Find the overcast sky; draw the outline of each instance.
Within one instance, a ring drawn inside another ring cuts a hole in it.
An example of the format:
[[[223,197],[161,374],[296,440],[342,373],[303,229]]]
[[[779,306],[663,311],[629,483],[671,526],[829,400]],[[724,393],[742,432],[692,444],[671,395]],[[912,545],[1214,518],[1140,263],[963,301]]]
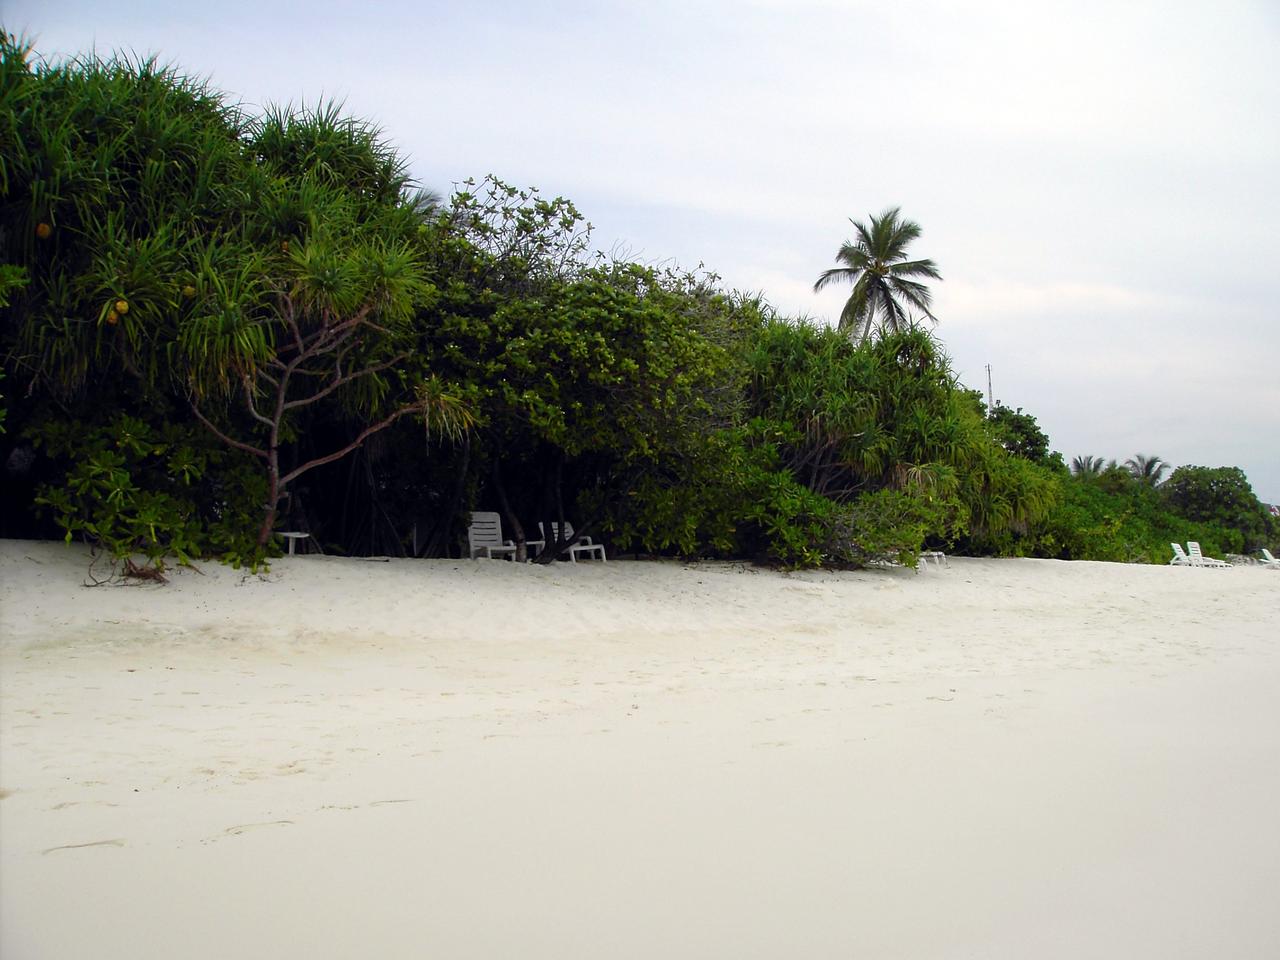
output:
[[[382,127],[422,184],[447,194],[455,181],[487,174],[573,200],[595,227],[595,245],[647,261],[712,268],[731,288],[762,293],[782,312],[835,321],[848,288],[811,291],[857,220],[895,205],[924,229],[911,254],[934,258],[946,279],[933,285],[939,332],[964,383],[984,389],[990,363],[996,400],[1032,412],[1063,454],[1126,458],[1142,452],[1179,464],[1242,466],[1262,500],[1280,503],[1280,0],[1009,0],[866,2],[859,0],[396,3],[0,0],[4,28],[28,36],[42,55],[121,50],[157,54],[252,106],[335,98]]]

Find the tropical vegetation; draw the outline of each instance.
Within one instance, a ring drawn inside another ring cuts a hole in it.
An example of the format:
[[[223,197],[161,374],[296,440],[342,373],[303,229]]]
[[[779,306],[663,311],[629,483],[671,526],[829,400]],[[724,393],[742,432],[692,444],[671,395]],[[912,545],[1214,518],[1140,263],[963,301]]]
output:
[[[940,340],[914,321],[931,318],[929,290],[917,279],[940,277],[933,261],[906,258],[921,229],[892,209],[862,225],[818,283],[853,282],[839,330],[778,315],[763,299],[723,290],[717,277],[592,255],[589,225],[571,202],[487,178],[463,182],[447,199],[417,189],[379,131],[330,105],[246,113],[206,84],[150,60],[93,57],[48,64],[11,36],[0,41],[0,327],[4,512],[0,535],[83,537],[138,575],[206,556],[255,567],[279,552],[279,530],[306,530],[326,551],[361,555],[458,556],[470,510],[497,509],[519,550],[565,521],[632,554],[746,558],[789,566],[915,563],[921,549],[943,547],[990,554],[1163,562],[1170,540],[1199,539],[1211,553],[1276,543],[1277,531],[1237,469],[1169,466],[1138,454],[1122,468],[1088,456],[1066,466],[1030,413],[984,403],[957,380]]]

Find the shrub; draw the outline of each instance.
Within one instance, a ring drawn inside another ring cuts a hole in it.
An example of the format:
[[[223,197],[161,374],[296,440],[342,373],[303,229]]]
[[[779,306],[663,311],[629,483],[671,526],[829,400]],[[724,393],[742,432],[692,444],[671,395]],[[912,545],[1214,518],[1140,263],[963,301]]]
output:
[[[50,419],[26,431],[36,446],[66,465],[63,481],[44,485],[37,492],[37,504],[52,514],[68,540],[81,536],[134,574],[145,569],[163,571],[165,556],[173,555],[184,565],[201,556],[217,556],[238,567],[243,563],[256,568],[271,552],[256,545],[252,528],[266,490],[258,471],[242,456],[224,448],[197,427],[175,423],[151,423],[127,414],[116,414],[103,424],[93,425],[74,420]],[[132,560],[138,554],[146,559],[142,568]]]

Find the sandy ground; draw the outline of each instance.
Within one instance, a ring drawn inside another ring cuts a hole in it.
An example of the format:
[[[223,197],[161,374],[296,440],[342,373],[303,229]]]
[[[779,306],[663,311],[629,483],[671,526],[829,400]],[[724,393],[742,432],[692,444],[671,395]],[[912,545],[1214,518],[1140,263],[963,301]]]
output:
[[[265,578],[209,564],[164,586],[84,587],[85,553],[59,544],[1,542],[0,559],[0,957],[19,958],[660,958],[1278,958],[1280,949],[1280,573],[1259,568],[1226,570],[955,558],[942,570],[785,574],[735,565],[619,562],[533,567],[494,561],[366,561],[304,556],[277,561]]]

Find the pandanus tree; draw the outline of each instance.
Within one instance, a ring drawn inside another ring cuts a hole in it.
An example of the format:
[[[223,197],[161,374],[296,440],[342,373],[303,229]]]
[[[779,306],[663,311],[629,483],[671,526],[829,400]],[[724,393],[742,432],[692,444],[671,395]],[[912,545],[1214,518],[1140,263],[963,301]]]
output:
[[[207,86],[153,60],[78,58],[58,62],[41,59],[21,39],[0,37],[0,259],[21,270],[24,282],[0,317],[6,378],[14,386],[9,403],[12,444],[24,444],[33,480],[9,514],[28,516],[27,535],[50,532],[36,510],[72,535],[81,534],[119,559],[141,552],[154,560],[170,552],[184,558],[211,553],[252,560],[253,549],[242,534],[245,504],[263,502],[236,452],[225,450],[195,421],[173,388],[181,376],[173,357],[179,317],[193,307],[199,243],[229,230],[245,158],[242,147],[243,115]]]
[[[259,512],[236,537],[266,547],[283,493],[300,474],[345,455],[400,419],[418,415],[429,429],[453,433],[470,426],[470,409],[415,358],[410,330],[436,295],[416,246],[431,201],[410,191],[403,162],[368,125],[344,117],[333,104],[313,110],[274,110],[258,121],[246,116],[205,85],[151,61],[78,59],[56,65],[34,60],[25,44],[6,36],[0,49],[0,226],[4,260],[23,269],[23,280],[3,318],[6,373],[22,386],[22,407],[15,411],[21,433],[56,438],[44,448],[70,464],[90,467],[106,487],[46,493],[68,531],[82,529],[127,555],[131,535],[108,541],[101,533],[101,503],[133,503],[112,524],[146,529],[149,548],[164,549],[162,531],[227,521],[250,495]],[[146,496],[135,461],[154,458],[168,456],[150,475],[174,477],[173,509],[142,522]],[[236,464],[258,462],[267,493],[232,478],[232,463],[213,464],[233,450]],[[255,552],[229,535],[191,547],[252,560]],[[329,447],[301,442],[320,424]],[[63,426],[92,427],[95,446]],[[166,444],[134,442],[174,431]]]
[[[926,330],[912,330],[856,346],[836,331],[776,320],[765,325],[752,351],[753,377],[750,392],[753,414],[777,426],[774,437],[784,464],[813,491],[836,501],[846,501],[871,489],[932,486],[935,480],[950,488],[955,470],[972,461],[984,438],[979,420],[955,385],[944,353]]]
[[[5,261],[22,267],[28,281],[5,318],[6,361],[27,395],[51,394],[64,404],[93,391],[100,395],[123,375],[132,376],[132,392],[154,393],[168,385],[163,344],[172,337],[195,260],[194,239],[225,231],[229,197],[240,179],[242,116],[205,85],[153,61],[85,58],[52,64],[41,60],[21,41],[5,36],[0,41],[0,164],[0,241]]]
[[[878,530],[902,548],[913,536],[916,551],[925,535],[949,538],[966,528],[992,537],[1023,529],[1045,514],[1056,498],[1056,485],[1045,471],[1004,451],[990,435],[975,399],[956,383],[943,350],[927,330],[915,329],[856,345],[836,330],[774,320],[765,324],[751,355],[750,436],[794,481],[855,517],[871,511],[849,529]],[[866,525],[877,514],[884,519]]]
[[[930,259],[908,260],[906,247],[922,233],[918,223],[900,218],[900,208],[887,209],[879,217],[871,216],[867,225],[853,220],[855,238],[842,244],[835,257],[841,266],[824,271],[813,286],[816,293],[833,283],[851,283],[853,288],[839,318],[839,326],[856,341],[868,339],[874,334],[902,332],[912,324],[910,309],[914,308],[924,317],[936,321],[931,311],[931,291],[916,278],[942,279],[936,264]]]
[[[286,488],[305,472],[344,457],[403,417],[417,416],[425,428],[458,437],[475,420],[467,403],[414,361],[415,320],[436,295],[412,239],[422,219],[422,199],[409,194],[399,159],[379,142],[374,131],[328,107],[309,113],[272,113],[254,130],[249,146],[256,163],[246,181],[246,197],[262,219],[246,216],[238,236],[213,239],[204,249],[195,294],[202,307],[187,314],[179,338],[189,400],[196,417],[225,443],[261,460],[269,486],[257,542],[267,544]],[[304,417],[320,404],[333,405],[336,416],[353,424],[346,437],[331,449],[294,463],[281,458]]]
[[[232,298],[218,296],[231,285],[215,274],[207,276],[210,309],[194,314],[183,327],[180,341],[189,372],[189,400],[195,416],[223,442],[262,461],[269,486],[257,542],[265,546],[271,535],[279,505],[289,484],[306,472],[347,455],[404,416],[421,417],[424,427],[455,436],[469,428],[473,417],[463,401],[434,378],[419,376],[410,363],[411,319],[429,292],[410,249],[382,242],[356,242],[321,232],[294,248],[250,289],[240,287]],[[330,400],[354,425],[351,437],[329,451],[291,465],[282,462],[282,451],[297,435],[299,420],[313,407]]]

